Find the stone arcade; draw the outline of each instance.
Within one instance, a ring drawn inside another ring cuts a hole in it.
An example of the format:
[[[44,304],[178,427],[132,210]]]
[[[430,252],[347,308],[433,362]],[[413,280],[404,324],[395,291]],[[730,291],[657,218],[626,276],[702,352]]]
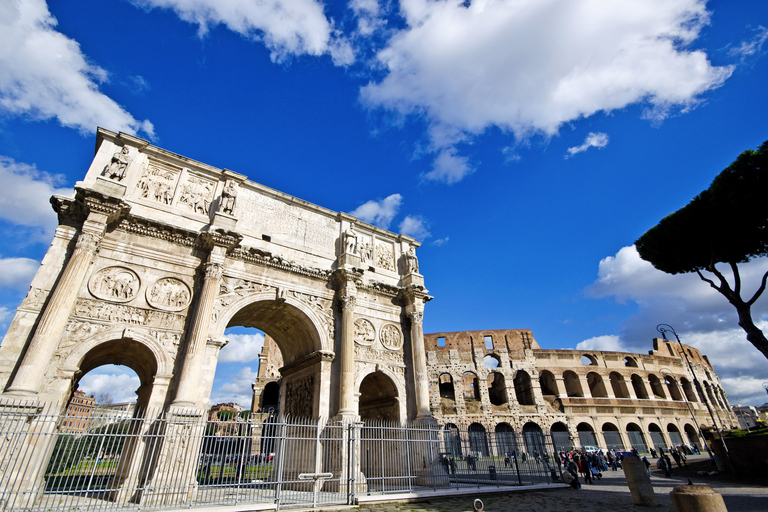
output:
[[[271,336],[282,354],[283,411],[294,416],[358,419],[360,411],[358,390],[362,381],[371,379],[391,392],[382,406],[390,419],[431,423],[422,323],[424,305],[429,299],[416,259],[417,242],[408,236],[398,235],[249,181],[242,175],[206,165],[156,147],[137,137],[98,129],[95,157],[83,181],[76,184],[74,198],[55,196],[51,200],[60,220],[52,243],[0,347],[0,408],[17,410],[23,402],[20,428],[34,428],[35,413],[44,402],[66,404],[84,373],[107,363],[130,366],[140,376],[137,410],[165,410],[179,418],[178,434],[185,429],[183,419],[207,407],[220,349],[227,343],[223,332],[230,326],[256,327]],[[165,472],[179,479],[191,478],[160,455],[153,473]],[[11,471],[0,474],[6,484],[14,478]],[[138,470],[141,453],[130,471]],[[199,453],[199,447],[189,446],[190,453]]]

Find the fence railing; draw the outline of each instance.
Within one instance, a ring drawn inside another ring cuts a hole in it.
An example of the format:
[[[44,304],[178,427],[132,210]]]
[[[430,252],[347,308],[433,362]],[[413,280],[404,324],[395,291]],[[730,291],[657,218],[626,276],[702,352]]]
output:
[[[0,510],[124,510],[249,503],[262,503],[277,507],[313,507],[352,503],[361,495],[424,491],[449,491],[461,487],[508,486],[551,483],[558,475],[552,443],[540,435],[449,430],[433,425],[403,425],[377,421],[345,422],[277,417],[266,414],[237,416],[225,421],[209,421],[208,410],[137,411],[128,416],[98,407],[77,418],[60,414],[61,407],[19,403],[0,406]]]

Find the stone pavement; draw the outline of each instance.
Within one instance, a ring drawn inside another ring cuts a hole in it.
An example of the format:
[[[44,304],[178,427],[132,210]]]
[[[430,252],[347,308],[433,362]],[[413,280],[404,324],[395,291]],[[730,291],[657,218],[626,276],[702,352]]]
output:
[[[633,510],[644,510],[635,506],[626,484],[623,471],[614,472],[610,470],[603,474],[603,478],[592,485],[584,483],[581,490],[560,487],[533,491],[518,491],[490,494],[476,493],[459,496],[426,498],[423,502],[361,503],[359,512],[471,512],[474,499],[479,498],[484,502],[486,512],[505,512],[515,510],[535,512],[587,512]],[[728,477],[702,477],[696,475],[696,471],[709,465],[707,456],[688,458],[692,468],[684,468],[674,472],[672,478],[667,479],[653,465],[652,482],[660,505],[652,510],[660,512],[673,512],[669,493],[674,486],[688,483],[689,478],[696,484],[708,485],[722,495],[729,512],[768,512],[768,485],[738,482]]]

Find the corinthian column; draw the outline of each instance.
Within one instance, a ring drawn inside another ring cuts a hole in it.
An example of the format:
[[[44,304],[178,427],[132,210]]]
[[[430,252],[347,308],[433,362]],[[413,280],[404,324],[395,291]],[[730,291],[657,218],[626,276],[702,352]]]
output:
[[[204,274],[201,290],[197,298],[194,318],[191,327],[186,336],[186,351],[181,369],[175,398],[172,405],[178,407],[192,407],[196,405],[201,395],[200,385],[201,371],[205,356],[205,352],[208,341],[210,324],[214,302],[218,293],[220,283],[223,273],[223,264],[228,250],[238,245],[243,237],[237,233],[220,230],[216,232],[203,233],[201,236],[204,243],[210,247],[210,253],[207,261],[203,267]]]
[[[354,324],[357,287],[356,282],[360,277],[360,273],[350,270],[337,270],[335,277],[337,292],[337,303],[341,313],[341,322],[339,356],[340,373],[339,392],[339,403],[338,416],[357,416],[355,405],[354,358],[355,353],[354,346],[355,325]]]
[[[187,347],[184,360],[180,374],[176,395],[173,405],[181,407],[193,407],[201,393],[198,391],[201,370],[204,359],[213,304],[216,297],[223,272],[223,266],[219,263],[208,262],[204,267],[204,277],[201,291],[198,298],[194,321],[187,337]]]
[[[82,284],[99,246],[102,237],[101,233],[80,232],[76,247],[59,280],[42,315],[28,348],[8,390],[12,394],[33,396],[37,394],[48,364],[57,348],[58,342],[64,330]]]
[[[428,295],[413,287],[406,290],[405,294],[406,300],[406,313],[410,320],[410,331],[412,362],[414,378],[416,410],[417,414],[416,421],[427,422],[434,422],[430,409],[429,399],[427,366],[422,323],[424,302],[431,299]]]
[[[130,208],[122,201],[79,189],[75,199],[58,196],[52,197],[52,204],[61,217],[82,218],[81,215],[86,214],[74,250],[49,298],[48,303],[39,318],[39,322],[17,371],[5,394],[29,397],[37,395],[49,364],[55,352],[90,266],[96,254],[108,224],[126,215]]]

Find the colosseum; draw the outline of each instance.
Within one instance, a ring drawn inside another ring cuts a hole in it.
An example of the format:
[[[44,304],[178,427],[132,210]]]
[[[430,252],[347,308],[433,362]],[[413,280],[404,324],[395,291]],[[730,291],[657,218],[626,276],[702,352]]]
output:
[[[738,427],[719,379],[708,358],[693,347],[679,344],[656,337],[648,354],[622,352],[542,349],[528,329],[424,333],[432,415],[446,430],[469,431],[474,450],[484,455],[489,448],[482,440],[487,432],[523,434],[524,438],[548,436],[559,451],[594,446],[607,449],[636,449],[646,454],[653,448],[684,445],[702,447],[699,427],[706,431],[715,425],[725,429]],[[274,342],[267,336],[260,357],[258,376],[253,386],[252,411],[279,410],[281,354]],[[399,400],[382,381],[358,391],[359,409],[362,418],[393,419],[388,402]],[[372,398],[370,387],[377,390]]]

